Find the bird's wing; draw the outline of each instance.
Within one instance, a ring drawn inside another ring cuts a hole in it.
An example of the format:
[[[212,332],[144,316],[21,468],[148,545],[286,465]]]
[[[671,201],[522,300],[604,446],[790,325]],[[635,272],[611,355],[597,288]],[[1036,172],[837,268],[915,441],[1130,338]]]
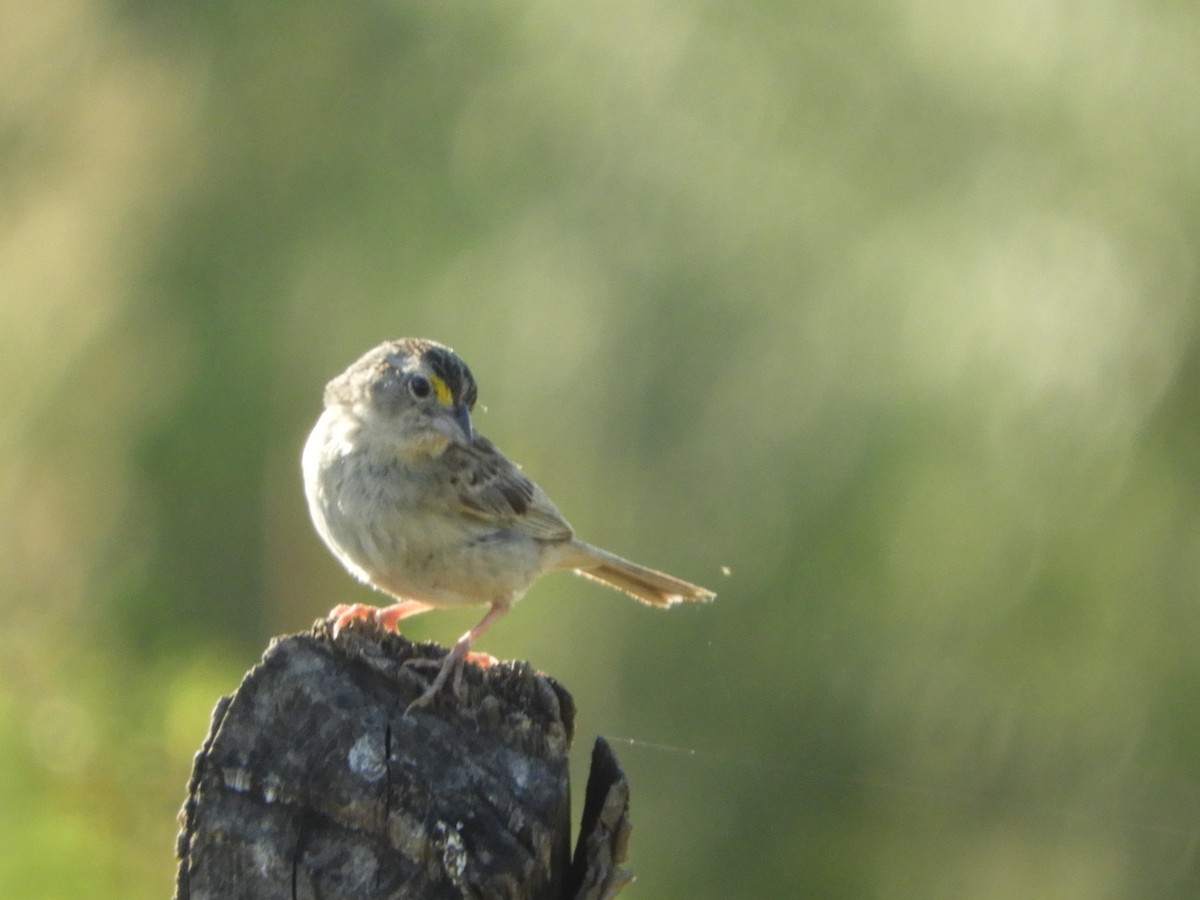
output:
[[[520,532],[540,540],[569,540],[574,532],[543,491],[526,476],[486,438],[477,434],[469,447],[453,445],[442,455],[448,466],[450,484],[455,490],[464,512],[484,521]]]

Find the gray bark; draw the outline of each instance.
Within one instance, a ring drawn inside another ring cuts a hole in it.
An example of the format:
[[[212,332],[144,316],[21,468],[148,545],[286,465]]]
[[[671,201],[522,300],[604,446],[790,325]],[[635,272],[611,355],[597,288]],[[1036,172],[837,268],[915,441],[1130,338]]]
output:
[[[627,784],[608,745],[600,738],[594,748],[582,828],[573,861],[571,857],[568,755],[574,722],[574,701],[561,685],[524,664],[466,665],[460,692],[448,688],[428,706],[405,713],[436,670],[403,665],[408,658],[442,656],[446,649],[382,632],[371,623],[354,623],[334,641],[322,621],[312,631],[275,640],[233,695],[218,701],[208,737],[196,757],[178,843],[177,900],[425,898],[573,898],[595,900],[613,897],[632,877],[621,868],[629,835]]]

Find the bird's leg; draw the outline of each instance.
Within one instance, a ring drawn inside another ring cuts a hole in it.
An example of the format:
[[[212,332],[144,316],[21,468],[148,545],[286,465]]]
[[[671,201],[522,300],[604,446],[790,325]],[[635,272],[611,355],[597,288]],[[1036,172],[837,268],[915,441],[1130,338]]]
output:
[[[471,629],[461,636],[444,658],[437,674],[429,688],[408,706],[406,712],[426,705],[439,693],[453,672],[455,692],[458,692],[461,682],[463,664],[466,660],[484,655],[471,653],[471,646],[490,626],[507,612],[509,607],[507,603],[494,603],[480,621]],[[429,660],[408,660],[405,665],[417,666],[434,662]],[[486,656],[487,663],[495,662],[493,657]]]
[[[405,618],[427,611],[433,607],[426,604],[411,600],[403,600],[389,606],[381,608],[359,603],[337,605],[329,614],[327,618],[333,623],[332,632],[334,639],[351,621],[371,619],[375,621],[380,628],[386,631],[398,631],[398,623]]]

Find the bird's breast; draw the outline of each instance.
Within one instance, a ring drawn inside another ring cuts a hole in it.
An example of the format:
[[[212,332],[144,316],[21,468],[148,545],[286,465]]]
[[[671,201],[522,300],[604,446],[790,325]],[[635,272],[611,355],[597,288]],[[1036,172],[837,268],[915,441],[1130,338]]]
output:
[[[318,531],[351,572],[386,593],[439,606],[454,606],[514,602],[540,574],[544,545],[528,536],[463,515],[456,494],[439,495],[436,482],[399,460],[379,460],[352,453],[328,461],[320,490],[309,501],[317,507]]]

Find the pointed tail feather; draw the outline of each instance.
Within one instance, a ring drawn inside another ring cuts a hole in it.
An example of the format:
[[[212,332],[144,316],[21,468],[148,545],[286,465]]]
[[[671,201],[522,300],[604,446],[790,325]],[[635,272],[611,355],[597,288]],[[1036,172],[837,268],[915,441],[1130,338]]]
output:
[[[573,569],[577,574],[623,592],[642,602],[659,607],[667,607],[682,602],[708,602],[715,598],[715,593],[704,588],[669,575],[634,563],[599,548],[576,540],[572,542],[572,549],[578,551],[566,560],[563,567]]]

